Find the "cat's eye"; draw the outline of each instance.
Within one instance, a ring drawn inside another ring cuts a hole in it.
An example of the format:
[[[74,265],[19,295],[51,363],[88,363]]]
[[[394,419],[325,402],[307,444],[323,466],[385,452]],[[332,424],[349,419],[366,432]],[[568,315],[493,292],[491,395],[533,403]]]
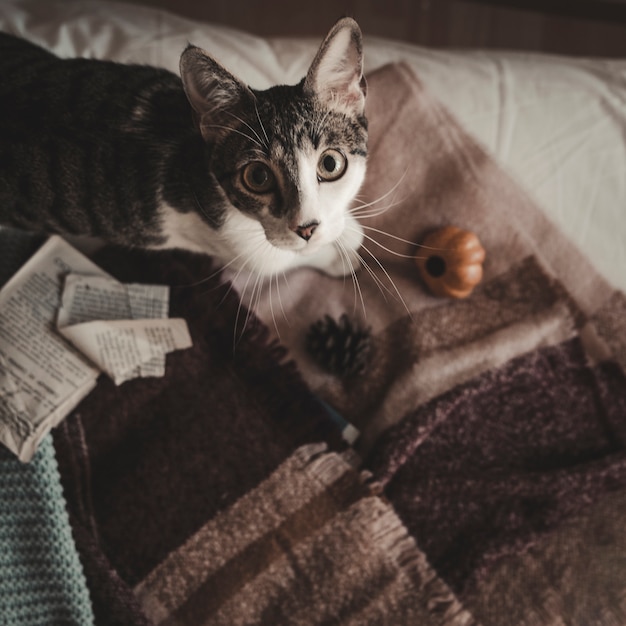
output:
[[[334,181],[342,177],[347,168],[347,159],[339,150],[333,149],[326,149],[320,156],[317,167],[317,174],[319,182],[329,182]]]
[[[275,178],[271,169],[266,163],[259,161],[254,161],[246,165],[242,171],[242,181],[246,188],[251,192],[260,194],[269,192],[275,187]]]

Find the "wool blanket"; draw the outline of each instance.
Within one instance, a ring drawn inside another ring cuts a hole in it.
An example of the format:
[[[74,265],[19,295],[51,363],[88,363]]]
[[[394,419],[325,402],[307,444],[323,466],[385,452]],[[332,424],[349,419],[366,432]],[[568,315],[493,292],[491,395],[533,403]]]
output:
[[[30,464],[26,466],[5,449],[0,449],[0,595],[0,623],[22,625],[53,624],[77,624],[89,626],[95,622],[84,572],[74,541],[63,494],[51,437],[47,435]]]
[[[369,76],[368,113],[371,132],[368,176],[355,210],[367,232],[357,284],[304,269],[252,289],[247,277],[218,273],[209,260],[187,254],[106,251],[96,260],[119,280],[171,284],[173,315],[186,317],[195,344],[190,350],[169,355],[165,379],[131,381],[118,388],[105,379],[53,434],[71,524],[89,586],[96,624],[485,624],[617,624],[626,621],[626,456],[623,445],[626,432],[626,297],[615,291],[546,219],[532,201],[403,65],[392,65]],[[424,253],[416,244],[427,233],[448,223],[474,231],[487,251],[483,280],[468,299],[453,302],[429,295],[417,273],[414,257]],[[312,327],[333,334],[333,320],[343,341],[329,344],[333,350],[357,355],[360,368],[332,367],[307,342]],[[358,427],[360,437],[352,448],[341,439],[336,414]],[[354,350],[354,336],[366,349]]]

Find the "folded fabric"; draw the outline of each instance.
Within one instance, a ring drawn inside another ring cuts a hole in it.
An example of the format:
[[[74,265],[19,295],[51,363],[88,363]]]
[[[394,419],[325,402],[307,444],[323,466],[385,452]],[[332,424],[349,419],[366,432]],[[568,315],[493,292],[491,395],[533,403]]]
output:
[[[268,478],[230,507],[217,514],[149,574],[135,590],[149,616],[156,624],[179,625],[221,624],[228,626],[251,624],[310,625],[324,623],[359,624],[409,624],[463,626],[475,623],[472,618],[461,606],[447,587],[438,579],[388,503],[375,496],[345,458],[325,451],[325,445],[313,444],[298,449]]]
[[[4,624],[18,624],[22,626],[39,626],[43,624],[78,624],[88,626],[95,623],[84,574],[74,542],[63,495],[51,437],[47,436],[43,441],[38,452],[30,464],[23,464],[4,448],[0,448],[0,621]]]
[[[544,533],[626,483],[626,451],[625,447],[626,381],[620,369],[612,364],[589,367],[578,339],[529,353],[456,388],[420,408],[383,434],[367,464],[385,485],[385,493],[415,537],[419,538],[435,569],[459,592],[464,591],[470,578],[479,577],[498,557],[520,551],[537,541],[537,533]]]
[[[626,623],[626,606],[624,602],[624,572],[626,568],[626,533],[623,528],[626,515],[626,494],[621,491],[610,493],[595,500],[594,506],[564,521],[560,527],[545,535],[524,552],[502,559],[494,565],[491,575],[480,580],[472,592],[464,594],[465,603],[484,626],[500,626],[504,624],[531,624],[620,625]]]

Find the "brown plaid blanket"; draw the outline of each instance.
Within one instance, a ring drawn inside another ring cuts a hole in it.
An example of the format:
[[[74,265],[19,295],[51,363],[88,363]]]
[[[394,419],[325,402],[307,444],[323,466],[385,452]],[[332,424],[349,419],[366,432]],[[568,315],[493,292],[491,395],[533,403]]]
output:
[[[246,294],[244,277],[234,280],[251,312],[241,311],[238,295],[205,259],[181,253],[144,254],[107,250],[98,261],[119,279],[172,284],[172,314],[187,318],[194,341],[193,349],[169,355],[166,379],[132,381],[117,389],[105,379],[55,433],[55,443],[70,513],[98,621],[103,624],[400,624],[483,625],[621,624],[626,621],[626,379],[626,298],[607,284],[544,216],[534,203],[403,65],[392,65],[369,76],[368,113],[371,131],[368,177],[356,210],[368,233],[362,255],[370,268],[359,271],[359,286],[303,269]],[[430,296],[419,277],[413,257],[424,253],[414,242],[447,223],[476,232],[487,252],[483,280],[468,299],[451,301]],[[368,342],[360,368],[329,368],[307,341],[312,326],[330,330],[344,323],[344,350],[355,333]],[[336,414],[358,427],[361,437],[350,447],[341,438]]]

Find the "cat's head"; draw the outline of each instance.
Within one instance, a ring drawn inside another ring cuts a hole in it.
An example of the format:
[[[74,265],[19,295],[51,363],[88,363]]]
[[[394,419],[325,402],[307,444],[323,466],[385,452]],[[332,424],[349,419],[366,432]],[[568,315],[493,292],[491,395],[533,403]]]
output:
[[[306,75],[298,85],[272,87],[262,92],[249,88],[201,49],[190,45],[182,54],[180,66],[183,84],[203,139],[211,146],[210,171],[226,209],[217,230],[223,238],[233,239],[234,252],[241,250],[242,242],[251,251],[263,237],[263,244],[258,244],[259,255],[294,256],[312,256],[339,239],[344,234],[349,208],[364,178],[366,165],[367,123],[364,114],[366,88],[363,72],[362,40],[360,30],[354,19],[344,18],[335,24],[320,47]],[[266,272],[261,266],[261,273],[271,273],[271,262]]]

